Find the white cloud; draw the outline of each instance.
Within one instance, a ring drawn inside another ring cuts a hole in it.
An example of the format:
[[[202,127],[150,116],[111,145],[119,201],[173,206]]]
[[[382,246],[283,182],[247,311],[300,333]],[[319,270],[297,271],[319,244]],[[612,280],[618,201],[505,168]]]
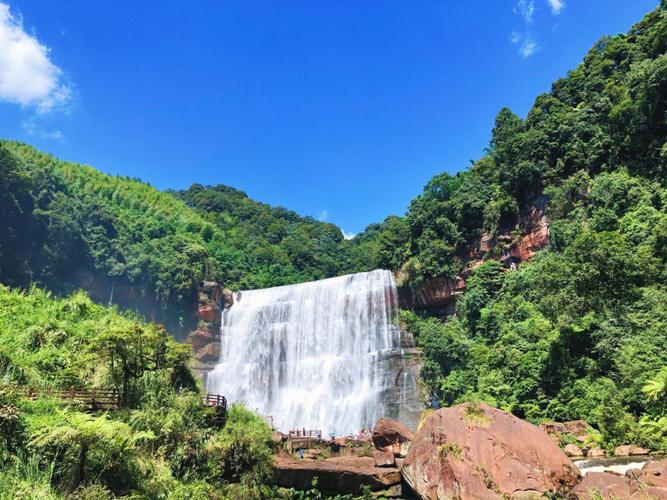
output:
[[[31,119],[25,120],[21,123],[22,127],[29,135],[38,137],[44,139],[49,139],[59,141],[63,141],[64,135],[61,130],[55,129],[51,130],[47,130],[38,125],[34,117],[29,118]]]
[[[515,44],[521,41],[522,38],[522,34],[518,32],[514,31],[511,34],[510,39],[511,43]]]
[[[539,45],[533,40],[527,37],[522,43],[519,49],[519,53],[524,59],[529,57],[539,50]]]
[[[344,230],[341,230],[344,238],[346,240],[350,240],[356,236],[356,233],[349,233]]]
[[[317,215],[317,219],[320,221],[324,221],[328,219],[329,215],[328,211],[326,210],[321,210]]]
[[[564,8],[565,4],[564,0],[547,0],[553,14],[556,15],[560,13]]]
[[[0,2],[0,99],[25,106],[35,106],[38,112],[42,113],[47,112],[64,105],[70,100],[72,93],[70,86],[65,82],[62,70],[50,61],[49,56],[50,49],[39,42],[35,36],[29,34],[24,30],[21,19],[10,12],[9,5]]]
[[[535,9],[535,0],[518,0],[518,1],[514,10],[522,17],[527,24],[532,23]]]

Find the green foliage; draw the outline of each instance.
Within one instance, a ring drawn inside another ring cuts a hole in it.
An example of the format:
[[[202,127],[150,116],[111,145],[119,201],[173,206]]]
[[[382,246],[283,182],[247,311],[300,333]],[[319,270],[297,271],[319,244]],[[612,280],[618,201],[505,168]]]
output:
[[[402,325],[414,333],[425,355],[421,376],[431,392],[437,394],[445,405],[478,398],[535,421],[546,418],[560,420],[584,419],[599,429],[603,443],[609,446],[638,441],[660,450],[667,446],[662,428],[665,411],[665,365],[667,361],[667,339],[663,334],[667,318],[667,285],[664,272],[666,258],[658,242],[667,213],[666,190],[651,181],[621,171],[599,175],[585,182],[586,192],[581,203],[566,194],[583,179],[578,173],[561,189],[552,191],[558,206],[552,211],[571,236],[537,255],[531,263],[523,263],[517,271],[502,272],[500,264],[488,262],[474,270],[468,280],[468,289],[457,305],[457,315],[445,321],[402,312]],[[620,223],[596,229],[591,223],[600,209],[611,211]]]
[[[0,191],[0,283],[25,287],[35,284],[63,295],[82,287],[99,303],[114,303],[165,323],[170,331],[182,333],[192,326],[191,311],[195,307],[197,284],[204,279],[213,279],[232,288],[259,288],[330,277],[360,265],[348,263],[348,244],[336,226],[253,201],[243,192],[225,186],[205,187],[197,184],[182,192],[161,192],[138,180],[104,174],[86,166],[65,162],[20,143],[0,140],[0,175],[4,179]],[[392,260],[386,249],[394,249],[395,239],[386,240],[379,258]]]
[[[232,405],[229,411],[226,425],[222,432],[218,434],[207,443],[208,465],[211,477],[216,479],[242,483],[247,486],[258,487],[265,483],[270,474],[271,453],[271,430],[263,419],[239,405]]]
[[[54,468],[53,463],[44,466],[37,459],[33,457],[26,459],[18,457],[10,462],[3,462],[3,466],[0,467],[0,497],[10,499],[26,498],[38,500],[55,500],[62,497],[52,486],[52,480]]]
[[[460,460],[462,453],[462,449],[455,443],[446,443],[439,446],[438,451],[439,449],[439,458],[442,460],[450,456],[457,460]]]
[[[0,344],[2,351],[0,376],[0,497],[105,499],[120,496],[139,498],[259,498],[269,490],[262,483],[267,479],[270,457],[271,432],[261,418],[236,405],[231,409],[227,426],[220,430],[213,424],[214,409],[206,407],[187,367],[190,346],[177,343],[160,327],[96,304],[81,292],[64,299],[56,299],[48,293],[34,288],[27,292],[0,287]],[[84,413],[84,405],[47,397],[27,399],[22,391],[26,385],[41,390],[60,387],[103,388],[118,386],[123,397],[123,408],[107,413]]]
[[[511,236],[525,230],[524,220],[545,193],[550,201],[548,211],[553,219],[581,216],[588,204],[596,209],[586,214],[586,224],[596,231],[615,231],[619,227],[635,242],[647,237],[647,227],[657,217],[650,207],[659,210],[655,188],[664,185],[667,168],[667,123],[663,117],[667,104],[667,57],[664,50],[667,19],[662,6],[646,16],[625,35],[602,38],[589,52],[580,66],[553,84],[551,92],[538,96],[524,120],[505,107],[497,114],[488,153],[466,171],[451,175],[447,173],[438,174],[429,181],[422,194],[413,200],[405,217],[409,233],[402,233],[392,260],[378,259],[377,252],[369,251],[365,265],[391,264],[392,269],[402,268],[404,280],[413,284],[438,276],[452,277],[465,271],[468,257],[477,254],[481,237]],[[571,224],[552,220],[552,243],[558,248],[570,243],[577,229]],[[367,249],[376,249],[377,229],[372,226],[353,241]],[[627,207],[641,206],[639,213],[628,215]],[[495,251],[502,251],[502,242],[496,242]],[[621,222],[621,211],[628,219]]]
[[[421,376],[429,391],[447,405],[473,400],[485,401],[534,421],[584,419],[596,427],[598,441],[608,446],[635,441],[660,451],[667,447],[664,429],[667,350],[667,217],[666,160],[667,126],[664,116],[667,92],[667,18],[663,4],[624,35],[603,38],[589,52],[580,66],[553,85],[550,93],[539,96],[524,120],[505,108],[497,116],[488,153],[464,173],[436,175],[412,203],[405,218],[410,230],[400,276],[411,285],[435,276],[467,275],[467,289],[456,305],[456,315],[443,321],[425,314],[401,313],[402,326],[414,333],[424,355]],[[549,221],[551,246],[517,269],[492,261],[529,228],[530,211],[544,207]],[[494,243],[491,252],[482,252],[481,236]],[[470,259],[487,261],[470,272]]]

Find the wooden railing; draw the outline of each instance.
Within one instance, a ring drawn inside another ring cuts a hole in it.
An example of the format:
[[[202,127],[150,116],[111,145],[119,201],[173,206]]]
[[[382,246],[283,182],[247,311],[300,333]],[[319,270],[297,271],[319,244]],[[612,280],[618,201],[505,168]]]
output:
[[[227,405],[227,401],[225,397],[221,395],[207,393],[203,398],[203,404],[206,406],[212,406],[218,408],[222,408],[226,411]]]
[[[120,405],[120,398],[117,390],[93,389],[78,389],[74,388],[66,389],[51,389],[17,388],[28,399],[34,400],[40,397],[50,397],[66,401],[83,404],[87,410],[91,411],[108,410],[116,410]]]
[[[56,389],[52,388],[40,389],[31,388],[17,385],[8,385],[12,390],[16,391],[28,399],[35,400],[41,397],[49,397],[81,404],[89,411],[98,411],[117,410],[120,406],[120,396],[116,390],[98,389],[79,389],[75,388],[65,389]],[[225,397],[221,395],[207,393],[203,398],[203,405],[216,408],[217,418],[223,422],[225,421],[227,409],[227,401]]]
[[[323,431],[319,430],[294,429],[293,429],[289,431],[288,437],[292,439],[297,438],[302,438],[321,439]]]

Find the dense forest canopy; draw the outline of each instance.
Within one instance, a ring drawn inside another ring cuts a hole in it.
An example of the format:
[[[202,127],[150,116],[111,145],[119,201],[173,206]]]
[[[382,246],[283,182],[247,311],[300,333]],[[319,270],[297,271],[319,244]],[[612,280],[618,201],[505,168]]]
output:
[[[404,268],[412,284],[433,276],[452,276],[464,270],[467,251],[484,235],[506,233],[519,237],[522,211],[531,206],[539,195],[566,184],[583,175],[590,177],[623,169],[631,176],[655,181],[664,187],[667,173],[667,122],[664,117],[667,107],[667,27],[664,7],[660,6],[625,34],[602,38],[589,52],[580,66],[553,84],[551,92],[538,96],[526,118],[522,119],[506,108],[498,112],[487,153],[470,168],[454,175],[443,173],[432,178],[425,187],[423,193],[412,201],[405,218],[390,218],[356,237],[357,244],[366,248],[366,254],[374,257],[371,267]],[[561,209],[568,213],[574,207],[561,204]],[[577,193],[562,193],[564,197]]]
[[[424,353],[422,377],[430,392],[446,405],[479,398],[533,421],[584,419],[598,429],[597,441],[610,445],[637,441],[653,449],[667,450],[667,140],[667,19],[664,3],[624,35],[603,38],[587,54],[582,65],[554,84],[551,92],[538,97],[525,120],[505,108],[498,114],[487,154],[464,173],[436,175],[411,205],[405,218],[383,228],[389,233],[370,241],[388,257],[385,263],[402,267],[413,283],[434,276],[462,273],[470,263],[461,257],[483,235],[507,234],[521,237],[520,214],[545,196],[551,244],[513,272],[486,254],[467,278],[467,291],[456,305],[456,314],[444,320],[403,311],[403,325],[414,332]]]
[[[331,277],[351,268],[342,256],[347,243],[337,226],[298,215],[291,211],[253,201],[242,192],[225,186],[206,187],[195,185],[183,192],[162,192],[138,180],[103,174],[90,167],[64,162],[24,144],[8,141],[0,141],[0,174],[4,180],[0,188],[0,207],[3,223],[0,229],[0,282],[10,286],[27,287],[32,283],[60,293],[69,293],[79,288],[85,289],[98,301],[137,309],[149,318],[166,323],[171,331],[182,332],[193,315],[197,283],[203,279],[213,279],[233,289],[259,288]]]

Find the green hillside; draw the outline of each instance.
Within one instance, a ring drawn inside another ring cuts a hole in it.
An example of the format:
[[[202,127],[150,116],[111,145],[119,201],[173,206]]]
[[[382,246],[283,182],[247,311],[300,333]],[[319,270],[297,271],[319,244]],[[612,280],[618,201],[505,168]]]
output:
[[[451,277],[469,268],[468,253],[480,237],[504,235],[511,245],[524,235],[520,216],[545,197],[551,244],[514,272],[492,259],[498,256],[498,246],[477,258],[488,260],[469,276],[467,290],[456,306],[456,314],[445,321],[404,311],[403,324],[415,333],[425,355],[421,378],[444,405],[480,398],[528,419],[585,420],[596,426],[605,445],[638,441],[651,448],[667,449],[666,379],[667,361],[667,42],[667,13],[662,5],[624,35],[603,38],[590,50],[579,67],[554,83],[551,92],[540,96],[524,120],[505,108],[498,114],[487,154],[467,170],[456,175],[441,174],[433,178],[402,219],[392,218],[356,238],[379,256],[375,264],[400,269],[411,285],[435,276]]]
[[[231,288],[256,288],[330,277],[339,273],[342,266],[336,254],[343,235],[335,226],[299,216],[293,212],[253,201],[240,191],[222,186],[207,188],[196,185],[181,193],[164,193],[138,180],[104,174],[90,167],[61,161],[24,144],[0,141],[0,174],[5,181],[0,188],[0,207],[3,223],[0,229],[0,283],[12,286],[26,287],[33,283],[59,293],[69,293],[82,287],[97,301],[139,310],[146,318],[165,323],[171,332],[182,334],[194,319],[197,282],[211,278]]]
[[[197,499],[277,497],[265,486],[271,452],[271,432],[264,420],[239,406],[233,406],[229,412],[226,426],[222,430],[215,424],[214,409],[202,405],[202,397],[187,367],[190,354],[189,346],[177,343],[161,328],[94,303],[82,292],[60,300],[36,288],[24,293],[0,286],[0,400],[0,498],[107,499],[115,497]],[[108,412],[90,412],[77,402],[48,395],[48,388],[116,389],[120,396],[120,410]],[[25,398],[28,387],[39,392],[38,399]]]

